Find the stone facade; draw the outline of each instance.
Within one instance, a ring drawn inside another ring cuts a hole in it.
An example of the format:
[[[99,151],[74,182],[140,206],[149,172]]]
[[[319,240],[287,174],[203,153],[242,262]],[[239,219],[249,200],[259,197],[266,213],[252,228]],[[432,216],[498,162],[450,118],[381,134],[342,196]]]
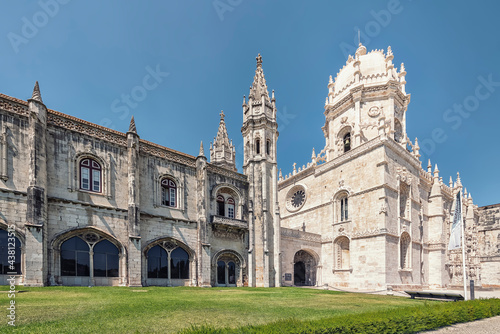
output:
[[[318,285],[375,290],[458,286],[462,283],[461,250],[447,250],[457,193],[462,202],[466,236],[468,277],[481,286],[500,286],[500,206],[477,208],[458,177],[446,185],[440,176],[438,166],[422,168],[417,138],[412,142],[406,134],[406,115],[411,96],[405,91],[405,65],[395,68],[391,49],[368,52],[362,44],[334,79],[330,77],[325,108],[325,146],[317,155],[313,148],[311,162],[283,177],[277,166],[277,128],[275,91],[269,94],[260,56],[248,98],[244,97],[242,134],[244,149],[243,174],[236,170],[234,146],[229,138],[222,111],[217,135],[210,145],[210,163],[205,155],[202,142],[198,156],[191,156],[141,139],[133,117],[125,134],[46,108],[37,83],[31,99],[24,101],[0,94],[0,230],[2,238],[12,229],[17,238],[17,283],[32,286],[56,285],[187,286],[245,286]],[[0,276],[0,284],[5,284],[8,276],[4,267]]]
[[[373,290],[439,288],[463,285],[461,249],[448,250],[451,225],[458,192],[462,201],[466,238],[467,276],[480,286],[499,286],[500,270],[496,249],[498,224],[498,209],[477,209],[458,176],[455,182],[444,183],[436,165],[433,171],[430,160],[426,169],[422,168],[417,138],[411,142],[406,133],[406,116],[411,96],[405,91],[406,73],[403,63],[398,70],[393,63],[394,56],[390,47],[386,51],[378,50],[368,52],[361,43],[354,56],[350,56],[335,78],[330,77],[325,105],[325,124],[322,129],[325,137],[325,146],[317,155],[313,148],[310,164],[297,168],[294,163],[292,172],[283,177],[281,173],[278,183],[282,237],[295,240],[282,244],[283,284],[288,285],[328,285],[336,287]],[[307,251],[316,266],[297,266],[297,254],[303,255]],[[297,281],[302,277],[316,277],[316,281]],[[296,270],[304,271],[298,276]]]

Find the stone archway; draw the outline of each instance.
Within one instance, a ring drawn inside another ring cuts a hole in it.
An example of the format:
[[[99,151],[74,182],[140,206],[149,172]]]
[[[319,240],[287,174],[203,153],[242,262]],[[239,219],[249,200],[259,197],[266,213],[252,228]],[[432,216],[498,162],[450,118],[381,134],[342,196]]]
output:
[[[316,261],[312,255],[308,252],[304,250],[300,250],[295,253],[294,260],[294,285],[299,286],[314,286],[316,283]]]

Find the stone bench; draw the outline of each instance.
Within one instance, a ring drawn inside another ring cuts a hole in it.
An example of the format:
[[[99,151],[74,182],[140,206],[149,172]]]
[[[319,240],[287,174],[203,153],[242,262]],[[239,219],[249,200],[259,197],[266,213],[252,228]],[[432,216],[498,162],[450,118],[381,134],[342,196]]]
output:
[[[410,294],[411,299],[419,298],[434,299],[440,299],[457,301],[460,300],[464,300],[464,298],[461,294],[455,293],[432,291],[434,292],[426,291],[405,291],[409,296]]]

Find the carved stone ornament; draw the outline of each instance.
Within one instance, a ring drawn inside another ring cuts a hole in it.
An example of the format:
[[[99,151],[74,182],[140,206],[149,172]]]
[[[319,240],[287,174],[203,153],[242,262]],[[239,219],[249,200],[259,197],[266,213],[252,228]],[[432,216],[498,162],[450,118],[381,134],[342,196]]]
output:
[[[345,116],[341,118],[341,124],[345,124],[347,122],[348,118],[349,117]]]
[[[381,112],[381,108],[380,108],[376,106],[372,106],[368,111],[368,115],[371,117],[375,117],[379,116]]]

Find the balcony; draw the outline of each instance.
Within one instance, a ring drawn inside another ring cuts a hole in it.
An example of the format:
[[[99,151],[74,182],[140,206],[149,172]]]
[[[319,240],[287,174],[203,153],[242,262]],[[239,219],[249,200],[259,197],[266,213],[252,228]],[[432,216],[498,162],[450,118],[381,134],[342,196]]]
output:
[[[233,227],[241,229],[248,229],[248,223],[245,221],[232,218],[230,218],[223,216],[216,215],[212,215],[211,223],[214,224],[220,225],[224,225],[229,227]]]

